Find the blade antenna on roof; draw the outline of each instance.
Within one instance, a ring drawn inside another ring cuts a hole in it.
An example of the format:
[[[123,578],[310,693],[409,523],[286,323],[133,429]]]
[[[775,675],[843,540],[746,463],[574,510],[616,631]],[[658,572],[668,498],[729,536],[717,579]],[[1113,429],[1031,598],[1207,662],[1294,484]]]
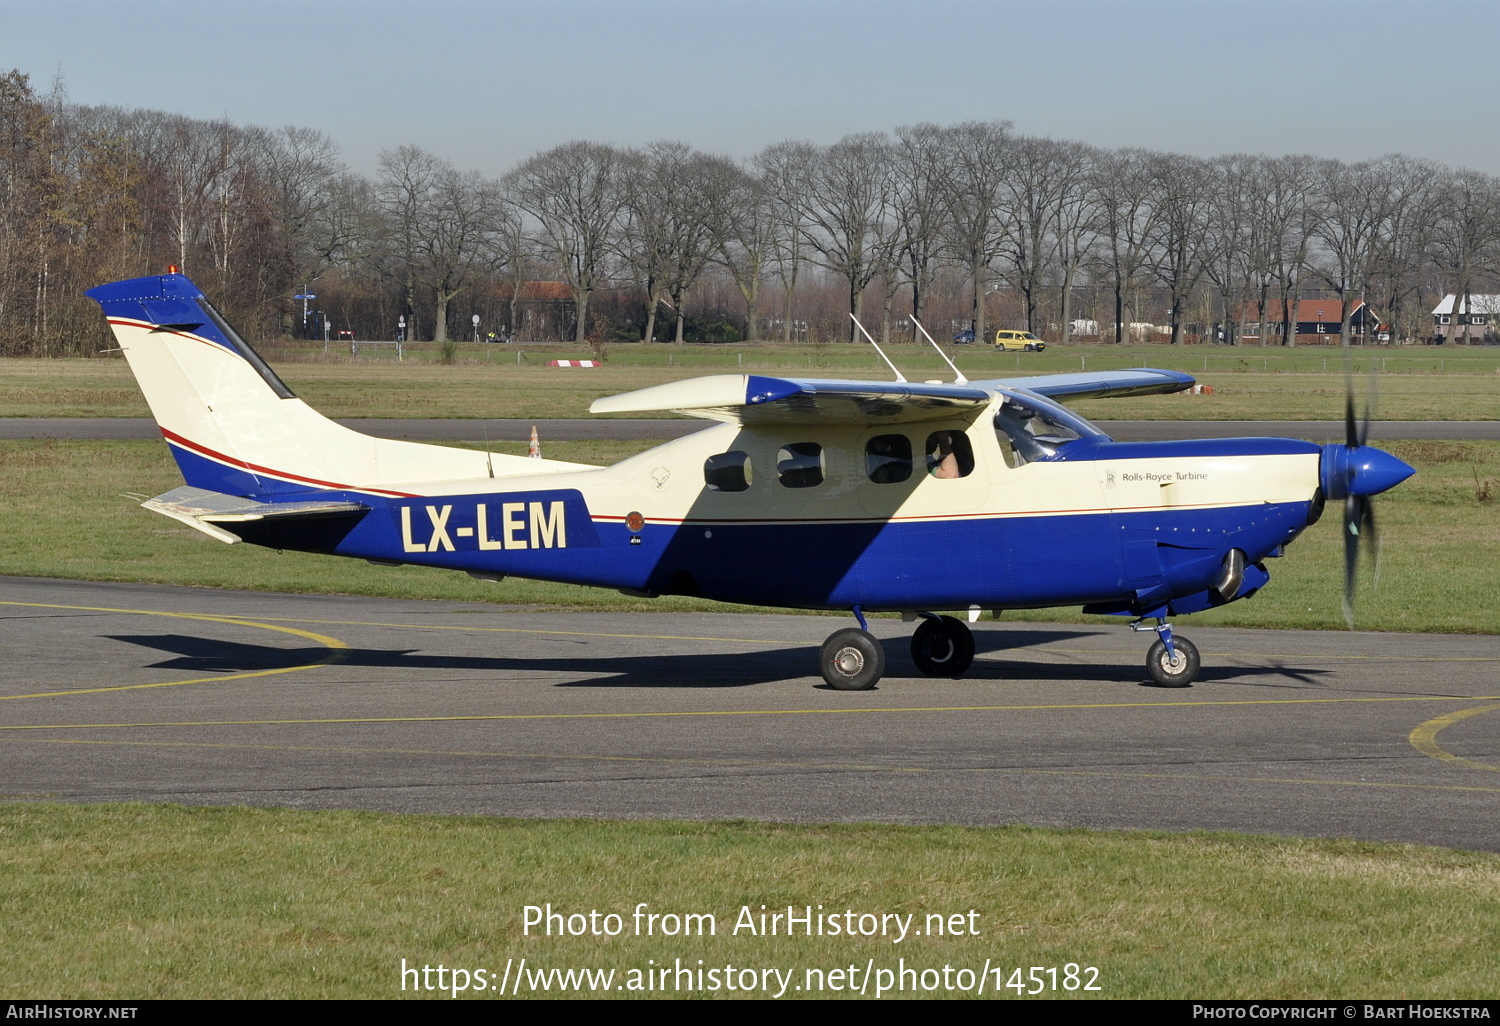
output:
[[[915,316],[908,314],[914,324],[934,347],[955,373],[955,384],[967,384],[968,380],[966,377],[946,354]]]
[[[868,332],[851,311],[850,315],[851,319],[881,357],[895,374],[897,382],[904,383],[908,381],[886,355]]]

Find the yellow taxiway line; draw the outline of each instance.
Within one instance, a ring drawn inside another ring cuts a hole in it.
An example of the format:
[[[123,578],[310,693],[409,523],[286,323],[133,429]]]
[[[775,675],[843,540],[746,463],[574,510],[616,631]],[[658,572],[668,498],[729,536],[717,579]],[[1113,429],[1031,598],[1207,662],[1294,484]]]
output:
[[[1447,727],[1468,718],[1499,709],[1500,705],[1491,704],[1452,712],[1420,724],[1410,733],[1408,740],[1417,750],[1427,756],[1471,769],[1495,772],[1500,772],[1500,766],[1462,757],[1449,752],[1440,746],[1436,740],[1438,733]]]
[[[258,622],[240,618],[164,611],[6,601],[0,601],[0,606],[10,606],[167,617],[229,624],[256,628],[298,636],[324,645],[330,650],[323,658],[307,664],[257,671],[250,671],[189,680],[103,687],[0,696],[0,701],[9,700],[56,697],[223,682],[295,672],[342,662],[347,656],[348,645],[339,639],[291,627]]]

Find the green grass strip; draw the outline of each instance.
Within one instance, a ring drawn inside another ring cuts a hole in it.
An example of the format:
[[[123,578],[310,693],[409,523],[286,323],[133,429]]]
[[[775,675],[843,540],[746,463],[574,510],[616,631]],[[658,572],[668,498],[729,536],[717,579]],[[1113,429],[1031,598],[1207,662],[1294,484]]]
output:
[[[1008,828],[485,819],[284,810],[12,803],[0,806],[0,915],[4,925],[0,994],[7,998],[332,998],[453,997],[402,979],[400,965],[461,968],[488,986],[459,998],[494,998],[500,975],[525,957],[531,970],[613,970],[619,987],[653,966],[779,968],[800,986],[813,970],[875,969],[969,970],[971,982],[988,960],[1003,998],[1013,968],[1055,967],[1059,997],[1066,965],[1097,968],[1098,996],[1117,998],[1491,998],[1500,984],[1500,856],[1398,845],[1209,834],[1121,833]],[[910,929],[922,930],[939,916],[959,934],[858,937],[759,935],[760,908],[910,915]],[[554,912],[621,916],[618,936],[526,936],[524,906],[549,904]],[[714,936],[670,936],[636,936],[632,912],[644,901],[647,914],[712,914]],[[733,932],[747,906],[758,930]],[[918,979],[917,996],[963,996],[943,989],[924,991]]]

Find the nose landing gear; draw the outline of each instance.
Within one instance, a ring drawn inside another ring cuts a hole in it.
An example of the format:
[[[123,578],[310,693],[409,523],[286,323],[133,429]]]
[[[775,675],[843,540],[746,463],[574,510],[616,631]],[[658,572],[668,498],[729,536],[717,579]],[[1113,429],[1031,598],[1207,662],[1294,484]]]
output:
[[[1154,630],[1159,635],[1148,651],[1146,662],[1147,670],[1158,686],[1169,688],[1182,688],[1191,686],[1200,671],[1200,655],[1195,645],[1186,638],[1174,638],[1171,627],[1163,617],[1156,617],[1157,622],[1155,626],[1144,625],[1145,617],[1130,624],[1132,631]]]

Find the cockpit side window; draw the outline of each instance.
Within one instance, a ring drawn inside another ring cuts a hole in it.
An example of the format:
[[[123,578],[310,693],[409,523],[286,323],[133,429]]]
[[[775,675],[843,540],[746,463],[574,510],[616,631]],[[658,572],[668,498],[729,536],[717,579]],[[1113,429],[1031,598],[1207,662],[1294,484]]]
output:
[[[1062,418],[1039,403],[1035,405],[1019,402],[1009,396],[995,418],[996,431],[1011,467],[1017,467],[1025,463],[1052,459],[1064,445],[1084,437],[1082,432]]]
[[[711,491],[732,492],[747,491],[753,482],[753,472],[750,457],[746,452],[736,450],[710,456],[705,462],[704,469],[705,484]]]
[[[872,482],[880,484],[902,483],[910,478],[913,464],[910,438],[902,434],[887,434],[873,437],[866,443],[866,455],[867,475]]]

